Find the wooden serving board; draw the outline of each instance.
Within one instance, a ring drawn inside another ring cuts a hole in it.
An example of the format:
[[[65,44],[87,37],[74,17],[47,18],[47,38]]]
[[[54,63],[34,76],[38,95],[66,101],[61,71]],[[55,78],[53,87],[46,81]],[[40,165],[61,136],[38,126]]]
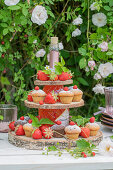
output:
[[[70,148],[71,147],[75,147],[76,145],[76,140],[72,141],[73,140],[68,140],[65,138],[58,138],[44,139],[40,139],[36,140],[30,137],[23,136],[19,136],[15,135],[15,133],[11,131],[11,132],[8,133],[8,139],[9,143],[10,143],[18,147],[20,147],[33,150],[41,150],[46,146],[55,146],[61,149],[65,149],[66,147]],[[103,135],[101,131],[99,131],[97,135],[92,137],[86,138],[83,139],[87,139],[85,140],[90,141],[94,144],[97,145],[102,141],[103,137]],[[59,142],[59,146],[58,144]]]

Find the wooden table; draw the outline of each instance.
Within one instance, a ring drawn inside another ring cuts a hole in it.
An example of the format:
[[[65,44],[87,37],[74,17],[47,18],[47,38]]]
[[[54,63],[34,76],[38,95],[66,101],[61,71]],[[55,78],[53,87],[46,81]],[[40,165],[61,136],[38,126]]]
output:
[[[64,154],[60,157],[56,156],[53,154],[46,156],[48,155],[42,155],[42,151],[32,150],[27,150],[22,148],[18,148],[10,144],[9,143],[7,139],[7,133],[0,133],[0,170],[76,170],[74,169],[79,170],[93,170],[93,169],[97,170],[102,169],[102,170],[107,169],[113,169],[113,157],[107,156],[102,156],[98,154],[94,157],[86,158],[82,158],[76,159],[72,157],[68,154],[66,153]],[[112,131],[101,126],[101,130],[103,131],[104,138],[105,137],[113,135]]]

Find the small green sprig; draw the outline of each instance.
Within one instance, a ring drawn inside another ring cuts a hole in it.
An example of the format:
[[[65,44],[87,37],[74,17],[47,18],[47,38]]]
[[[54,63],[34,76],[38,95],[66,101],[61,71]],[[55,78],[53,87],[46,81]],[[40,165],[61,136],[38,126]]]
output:
[[[86,123],[90,122],[89,121],[89,118],[83,118],[83,117],[79,115],[77,116],[72,116],[71,120],[72,118],[72,121],[76,122],[78,126],[80,126],[84,127]]]

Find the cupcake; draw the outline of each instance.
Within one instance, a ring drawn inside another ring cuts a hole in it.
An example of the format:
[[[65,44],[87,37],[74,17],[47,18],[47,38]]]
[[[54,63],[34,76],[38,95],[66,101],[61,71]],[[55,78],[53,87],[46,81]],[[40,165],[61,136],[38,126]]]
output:
[[[23,124],[23,128],[25,132],[25,136],[27,137],[31,137],[33,129],[33,128],[32,124],[28,123],[24,125]]]
[[[71,92],[73,92],[74,93],[73,102],[80,102],[80,101],[82,98],[83,93],[80,89],[79,90],[75,84],[74,86],[73,86],[69,88]]]
[[[72,102],[74,94],[73,92],[69,91],[68,87],[64,87],[64,90],[60,91],[59,94],[60,99],[61,103],[66,104],[70,104]]]
[[[76,125],[70,125],[65,128],[66,137],[69,139],[73,140],[78,139],[78,137],[81,131],[80,127],[79,127]]]
[[[39,101],[44,101],[46,94],[43,90],[40,90],[38,86],[36,86],[34,92],[33,90],[31,94],[32,96],[34,104],[35,103],[39,103]]]
[[[90,130],[90,136],[96,136],[98,132],[98,131],[100,128],[100,126],[96,123],[87,123],[85,127],[89,128]]]

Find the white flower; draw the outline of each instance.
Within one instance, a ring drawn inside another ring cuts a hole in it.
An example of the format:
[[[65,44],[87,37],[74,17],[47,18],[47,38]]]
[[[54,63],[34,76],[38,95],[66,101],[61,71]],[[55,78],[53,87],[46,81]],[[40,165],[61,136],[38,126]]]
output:
[[[113,73],[113,67],[111,63],[109,62],[108,62],[104,64],[100,64],[98,70],[98,71],[103,78],[106,78],[109,74]]]
[[[108,43],[104,41],[105,42],[103,42],[97,46],[99,47],[100,49],[101,47],[101,51],[104,52],[108,50]]]
[[[45,68],[47,70],[51,69],[50,68],[49,65],[46,65]]]
[[[99,4],[97,2],[93,2],[90,7],[91,11],[98,10]]]
[[[37,42],[37,40],[35,40],[34,39],[33,44],[36,44]]]
[[[75,25],[79,25],[83,23],[83,18],[82,20],[81,15],[80,15],[74,20],[73,20],[72,24]]]
[[[74,29],[76,30],[72,32],[72,37],[75,37],[81,35],[81,31],[77,28],[78,29]]]
[[[97,80],[101,79],[102,78],[100,74],[98,73],[97,72],[94,76],[94,79]]]
[[[43,57],[45,54],[46,53],[44,49],[40,49],[38,52],[37,50],[36,57]]]
[[[31,20],[32,22],[37,24],[40,25],[45,23],[48,17],[47,12],[45,8],[45,7],[38,5],[33,9]]]
[[[59,50],[65,49],[64,48],[64,47],[61,41],[58,45],[59,46]]]
[[[93,89],[93,90],[96,94],[100,94],[98,93],[103,94],[104,94],[104,90],[105,86],[100,85],[102,84],[97,84]]]
[[[89,72],[89,68],[88,65],[85,69],[86,72]]]
[[[95,64],[96,66],[95,61],[91,60],[92,61],[88,61],[88,66],[92,69],[90,70],[94,70]]]
[[[110,154],[111,149],[113,145],[113,144],[109,138],[108,139],[104,139],[104,140],[100,142],[99,146],[99,150],[98,148],[100,154],[102,155],[106,155]]]
[[[43,149],[43,153],[46,154],[47,154],[48,150],[48,147],[44,147]]]
[[[106,25],[107,21],[107,18],[105,14],[103,13],[95,13],[97,14],[93,14],[92,17],[92,21],[95,26],[100,27],[104,27],[102,26]]]
[[[5,0],[4,3],[8,6],[17,5],[15,4],[19,3],[20,0]]]

